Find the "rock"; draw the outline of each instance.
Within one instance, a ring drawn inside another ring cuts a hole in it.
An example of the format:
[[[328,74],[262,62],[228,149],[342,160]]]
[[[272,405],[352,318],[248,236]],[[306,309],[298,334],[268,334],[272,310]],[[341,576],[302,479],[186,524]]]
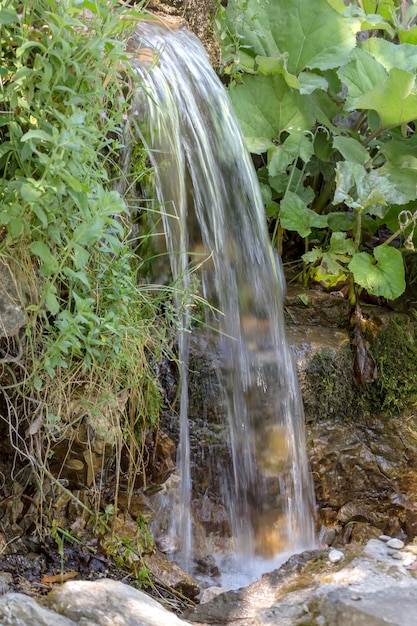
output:
[[[27,303],[28,298],[23,285],[19,284],[19,272],[16,266],[9,260],[0,260],[0,337],[11,337],[16,335],[26,322],[24,308]]]
[[[403,541],[399,539],[395,538],[393,538],[388,540],[387,544],[386,544],[388,548],[392,548],[396,550],[400,550],[405,547],[403,546],[405,545]]]
[[[348,325],[349,313],[349,302],[339,292],[329,293],[323,291],[309,290],[298,285],[290,284],[287,288],[287,293],[285,299],[285,310],[294,324],[311,325],[335,327],[345,327]]]
[[[361,594],[360,599],[354,600],[349,590],[335,591],[323,597],[320,607],[320,613],[325,619],[326,626],[341,626],[347,624],[357,626],[415,626],[416,622],[417,608],[416,598],[412,595],[416,593],[416,585],[404,586],[398,584],[384,590]]]
[[[13,582],[13,577],[11,573],[7,572],[0,572],[0,596],[3,595],[9,591],[11,586]]]
[[[144,593],[118,581],[106,579],[92,582],[80,581],[68,582],[54,590],[47,598],[48,606],[63,615],[66,621],[62,622],[62,626],[72,626],[74,622],[81,625],[92,626],[186,626],[186,622],[180,619]],[[45,622],[45,626],[61,626],[60,621]],[[30,626],[38,626],[34,624]]]
[[[375,539],[371,539],[366,545],[364,549],[364,554],[378,561],[383,561],[387,557],[388,553],[388,549],[385,542]]]
[[[334,550],[330,550],[328,557],[330,562],[332,563],[336,563],[344,559],[344,553],[338,550],[332,549]]]
[[[225,593],[227,590],[222,587],[216,586],[212,586],[203,590],[201,594],[200,600],[200,604],[203,604],[212,600],[213,598],[222,593]]]
[[[57,613],[38,604],[35,599],[20,593],[8,593],[0,598],[0,625],[5,626],[75,626],[77,623],[68,618]],[[90,625],[95,626],[96,622]]]
[[[142,558],[144,563],[152,572],[155,576],[164,582],[164,584],[180,592],[186,597],[192,599],[199,594],[200,590],[196,581],[189,574],[185,572],[171,561],[168,558],[165,554],[155,549],[152,553],[143,555]]]
[[[343,566],[336,568],[329,566],[327,550],[312,552],[291,557],[280,569],[263,576],[261,580],[244,589],[224,593],[205,604],[197,606],[193,612],[185,614],[186,619],[204,626],[293,626],[297,624],[305,624],[329,626],[384,626],[388,625],[415,626],[417,611],[417,580],[403,566],[402,562],[395,562],[388,557],[386,543],[373,539],[365,549],[358,546],[348,546]],[[384,548],[383,556],[377,548]]]

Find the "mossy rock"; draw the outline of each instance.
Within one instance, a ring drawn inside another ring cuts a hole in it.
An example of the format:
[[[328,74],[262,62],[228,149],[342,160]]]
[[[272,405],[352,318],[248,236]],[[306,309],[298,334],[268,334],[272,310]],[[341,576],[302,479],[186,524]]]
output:
[[[417,401],[417,334],[415,321],[405,315],[397,315],[389,319],[370,341],[370,349],[377,365],[377,378],[375,382],[362,388],[362,398],[367,401],[374,410],[381,410],[389,414],[396,414],[414,405]]]

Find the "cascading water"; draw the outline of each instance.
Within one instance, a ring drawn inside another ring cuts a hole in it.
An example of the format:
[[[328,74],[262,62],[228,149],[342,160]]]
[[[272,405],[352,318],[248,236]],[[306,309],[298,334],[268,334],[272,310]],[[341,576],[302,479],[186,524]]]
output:
[[[295,371],[286,337],[283,309],[284,282],[280,262],[271,248],[256,174],[224,88],[212,69],[204,48],[193,34],[183,29],[170,29],[157,22],[146,21],[139,23],[128,48],[147,93],[140,89],[138,106],[145,121],[138,129],[147,147],[155,169],[157,198],[163,209],[164,224],[173,277],[183,282],[184,294],[188,292],[191,251],[198,251],[204,260],[201,264],[203,295],[212,306],[207,328],[215,328],[221,348],[220,379],[223,385],[229,423],[229,441],[233,463],[233,472],[223,478],[225,505],[229,513],[237,558],[243,557],[246,570],[255,569],[255,561],[312,547],[315,541],[313,520],[314,496],[306,457],[303,410]],[[177,562],[190,572],[193,553],[190,503],[192,488],[187,408],[187,380],[190,325],[188,305],[185,301],[179,341],[181,369],[181,400],[179,456],[181,507],[175,530],[181,541]]]

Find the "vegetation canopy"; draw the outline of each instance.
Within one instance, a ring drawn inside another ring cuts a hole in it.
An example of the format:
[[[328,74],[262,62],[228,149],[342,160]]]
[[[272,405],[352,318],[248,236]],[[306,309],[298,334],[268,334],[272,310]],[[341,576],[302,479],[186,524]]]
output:
[[[304,239],[304,283],[311,279],[332,289],[349,280],[351,304],[355,302],[358,289],[389,300],[397,299],[406,288],[403,252],[414,251],[416,222],[417,172],[415,122],[417,118],[417,48],[416,3],[396,0],[351,2],[347,8],[341,0],[237,0],[219,9],[216,21],[217,36],[223,53],[222,73],[229,83],[230,97],[246,138],[248,149],[256,156],[259,177],[275,243],[281,252],[292,232]]]
[[[132,216],[145,209],[130,189],[151,173],[143,158],[136,158],[122,171],[124,148],[132,140],[131,121],[140,115],[131,105],[130,94],[142,86],[129,64],[124,45],[136,21],[143,18],[140,6],[123,8],[106,0],[36,0],[30,3],[13,0],[0,0],[0,262],[12,275],[21,298],[16,304],[27,318],[19,334],[0,338],[0,412],[19,460],[29,463],[38,480],[32,491],[32,504],[25,516],[25,528],[43,535],[55,527],[54,537],[63,539],[57,530],[67,522],[54,507],[55,500],[63,491],[69,498],[68,473],[81,468],[76,484],[85,485],[77,502],[100,532],[110,527],[118,506],[107,505],[97,481],[106,465],[117,484],[123,471],[130,491],[139,473],[146,482],[143,450],[146,433],[156,425],[162,401],[155,363],[169,353],[177,316],[172,304],[172,287],[156,288],[141,279],[142,263],[140,243],[150,237],[150,231],[132,240]],[[23,470],[8,478],[6,492],[22,491],[30,478]]]

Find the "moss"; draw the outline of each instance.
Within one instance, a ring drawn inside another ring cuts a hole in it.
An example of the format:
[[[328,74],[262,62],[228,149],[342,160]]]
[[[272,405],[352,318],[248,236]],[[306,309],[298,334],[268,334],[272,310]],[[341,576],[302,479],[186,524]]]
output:
[[[371,385],[364,387],[362,393],[363,397],[369,401],[373,410],[381,410],[389,414],[395,414],[412,406],[417,402],[417,342],[416,325],[407,316],[399,316],[390,320],[377,334],[371,344],[371,351],[377,363],[377,380]]]
[[[304,403],[307,420],[316,420],[325,417],[333,416],[336,418],[349,416],[352,412],[355,404],[355,392],[353,378],[353,367],[351,348],[347,346],[339,351],[326,349],[314,355],[308,363],[303,376],[304,380],[302,385]]]

